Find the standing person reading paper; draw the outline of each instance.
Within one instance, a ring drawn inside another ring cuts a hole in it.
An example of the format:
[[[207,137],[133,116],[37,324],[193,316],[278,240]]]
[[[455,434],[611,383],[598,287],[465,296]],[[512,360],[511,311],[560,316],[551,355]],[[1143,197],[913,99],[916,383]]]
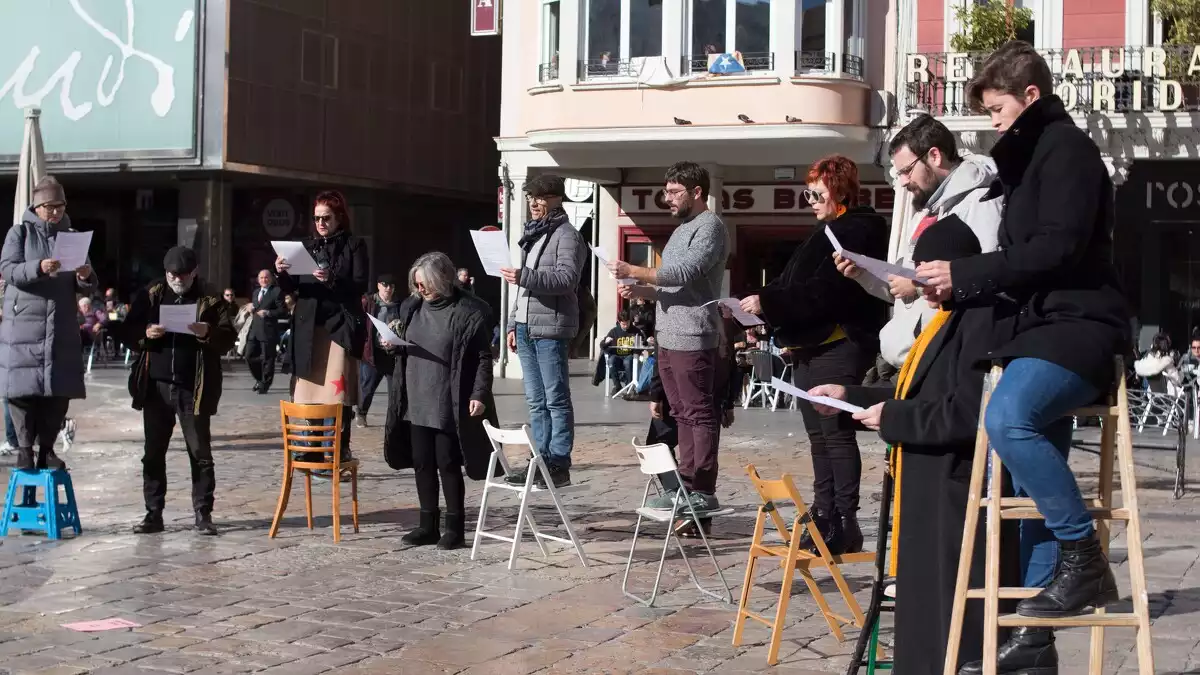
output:
[[[1016,612],[1022,616],[1049,618],[1071,616],[1118,600],[1116,583],[1067,459],[1072,433],[1071,410],[1094,402],[1113,385],[1113,358],[1128,351],[1129,314],[1112,261],[1113,186],[1098,148],[1072,118],[1053,91],[1052,71],[1042,57],[1027,43],[1012,41],[989,55],[967,88],[971,107],[987,112],[1000,136],[992,151],[1000,175],[992,195],[1008,197],[999,233],[1000,251],[949,261],[927,261],[918,267],[928,302],[993,303],[996,326],[993,349],[982,358],[1007,364],[984,417],[989,439],[1019,488],[1031,497],[1044,518],[1044,530],[1040,521],[1022,521],[1022,556],[1043,561],[1040,584],[1031,560],[1024,585],[1046,587],[1039,595],[1019,602]],[[1000,673],[1011,673],[1046,664],[1040,660],[1054,640],[1050,629],[1019,628],[999,652]],[[983,672],[979,662],[964,666],[964,673]],[[1055,571],[1054,542],[1059,552]]]

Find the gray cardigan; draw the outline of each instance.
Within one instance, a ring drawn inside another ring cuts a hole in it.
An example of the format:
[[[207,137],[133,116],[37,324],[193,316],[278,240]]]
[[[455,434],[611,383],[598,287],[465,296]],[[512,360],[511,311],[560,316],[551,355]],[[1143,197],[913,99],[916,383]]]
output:
[[[571,340],[579,333],[579,305],[577,291],[588,252],[587,246],[579,232],[565,219],[562,224],[534,244],[529,252],[522,252],[522,263],[518,280],[518,292],[509,316],[508,329],[514,330],[517,323],[525,323],[531,338]]]
[[[3,319],[0,323],[0,397],[9,398],[43,396],[85,398],[84,368],[75,291],[90,292],[97,286],[94,273],[86,283],[78,280],[74,270],[61,270],[54,276],[42,275],[39,262],[52,256],[56,234],[70,228],[70,221],[65,215],[60,223],[53,227],[30,210],[26,212],[23,222],[12,227],[5,238],[0,259],[0,271],[7,283],[3,303]]]
[[[659,347],[676,351],[698,351],[716,348],[719,343],[720,314],[716,306],[706,304],[721,299],[722,282],[730,247],[728,230],[722,219],[710,210],[706,210],[676,227],[662,251],[662,263],[657,272],[656,341]]]

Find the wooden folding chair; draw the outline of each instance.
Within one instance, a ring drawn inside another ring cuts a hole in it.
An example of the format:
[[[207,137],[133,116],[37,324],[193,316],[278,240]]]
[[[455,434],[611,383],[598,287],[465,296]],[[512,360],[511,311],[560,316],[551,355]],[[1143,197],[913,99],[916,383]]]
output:
[[[1103,672],[1105,628],[1134,627],[1139,675],[1153,675],[1154,671],[1140,519],[1137,498],[1130,415],[1123,360],[1118,357],[1115,364],[1115,385],[1106,404],[1074,411],[1075,417],[1101,417],[1102,435],[1099,457],[1099,496],[1085,501],[1096,522],[1096,531],[1104,552],[1108,554],[1112,521],[1124,521],[1133,612],[1112,614],[1103,609],[1067,618],[1037,618],[999,614],[999,601],[1023,599],[1037,595],[1041,588],[999,587],[1001,521],[1005,519],[1042,519],[1031,498],[1001,497],[1001,459],[990,447],[983,416],[1004,369],[996,365],[985,379],[958,573],[943,675],[956,675],[966,604],[969,599],[984,600],[983,640],[983,675],[997,675],[998,628],[1025,626],[1054,628],[1090,627],[1089,675],[1099,675]],[[986,511],[985,587],[969,588],[970,569],[974,553],[975,535],[981,510]],[[1121,507],[1113,504],[1114,471],[1120,477]],[[986,479],[987,497],[983,494]]]
[[[331,472],[333,535],[335,543],[340,542],[340,485],[342,470],[348,471],[351,479],[353,527],[356,535],[359,531],[357,476],[359,460],[341,461],[341,435],[343,406],[339,404],[325,405],[303,405],[281,401],[281,427],[283,431],[284,459],[284,477],[277,508],[269,534],[271,538],[275,537],[288,504],[294,471],[304,472],[306,513],[309,530],[313,529],[312,484],[312,470],[322,470]],[[296,460],[295,453],[332,453],[332,460],[315,462]],[[326,423],[329,419],[333,420],[332,426]]]
[[[819,530],[813,526],[808,509],[789,474],[783,474],[779,480],[762,480],[753,465],[747,465],[746,470],[763,503],[759,508],[733,636],[733,647],[741,644],[746,619],[750,618],[770,627],[772,631],[767,660],[768,665],[776,665],[794,574],[798,572],[813,595],[832,633],[839,642],[844,640],[842,627],[849,624],[860,629],[864,623],[864,615],[838,567],[843,564],[875,562],[875,552],[862,552],[835,556],[831,554]],[[754,584],[755,562],[764,557],[779,559],[783,572],[783,581],[775,617],[772,621],[748,610],[750,590]],[[833,612],[811,572],[814,567],[828,569],[853,618],[848,619]],[[786,545],[768,545],[764,543],[766,521],[768,516]],[[777,502],[791,502],[797,511],[790,529],[779,513]],[[806,527],[819,553],[799,549],[799,542]]]

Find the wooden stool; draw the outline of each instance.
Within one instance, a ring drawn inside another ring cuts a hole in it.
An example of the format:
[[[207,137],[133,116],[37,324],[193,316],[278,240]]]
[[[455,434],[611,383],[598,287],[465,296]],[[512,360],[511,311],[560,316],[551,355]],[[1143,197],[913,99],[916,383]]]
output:
[[[864,552],[835,556],[831,554],[819,530],[813,527],[808,508],[800,496],[790,475],[785,473],[777,480],[764,480],[759,477],[754,466],[749,464],[746,469],[755,488],[763,502],[758,511],[732,642],[735,647],[741,644],[746,619],[750,618],[770,627],[772,631],[767,660],[769,666],[776,664],[794,576],[798,571],[813,595],[831,631],[838,641],[844,640],[842,625],[864,626],[864,616],[839,568],[841,564],[871,562],[875,560],[875,552]],[[754,571],[757,560],[763,557],[778,558],[783,570],[783,581],[774,622],[747,610],[751,588],[754,584]],[[849,620],[833,612],[811,573],[812,568],[827,568],[853,616]],[[765,521],[769,518],[787,545],[764,545]],[[776,502],[794,503],[796,514],[790,529],[779,514]],[[806,527],[819,553],[800,549],[799,542]]]
[[[944,674],[955,675],[967,599],[984,600],[983,675],[997,675],[998,628],[1025,626],[1055,628],[1091,626],[1091,641],[1089,675],[1101,675],[1103,667],[1105,627],[1135,627],[1139,675],[1153,675],[1154,671],[1140,522],[1136,492],[1129,410],[1122,358],[1116,358],[1115,387],[1107,405],[1084,408],[1071,413],[1079,417],[1101,417],[1102,423],[1098,498],[1084,500],[1096,521],[1097,536],[1107,556],[1110,537],[1110,521],[1125,521],[1133,612],[1118,614],[1099,609],[1093,613],[1063,618],[1035,618],[1016,615],[999,616],[999,600],[1022,599],[1037,596],[1041,588],[999,588],[1000,551],[1000,527],[1002,519],[1042,519],[1030,498],[1001,498],[1001,472],[1001,461],[994,451],[990,452],[991,473],[988,477],[988,497],[983,497],[982,493],[989,452],[989,441],[984,425],[984,413],[1003,370],[996,365],[985,380],[966,518]],[[986,587],[981,589],[967,588],[980,508],[986,508]],[[1113,506],[1114,453],[1120,477],[1122,502],[1121,509]]]
[[[347,470],[351,478],[353,531],[356,535],[359,531],[357,477],[359,460],[341,461],[341,437],[343,406],[339,404],[323,405],[304,405],[280,401],[285,458],[283,482],[277,508],[269,534],[270,539],[276,536],[289,500],[294,471],[304,472],[307,522],[309,529],[313,529],[312,485],[312,471],[327,471],[331,472],[333,533],[334,543],[340,543],[340,493],[341,471]],[[310,462],[295,460],[295,454],[314,453],[331,453],[331,461]],[[329,419],[333,420],[332,426],[324,423]]]

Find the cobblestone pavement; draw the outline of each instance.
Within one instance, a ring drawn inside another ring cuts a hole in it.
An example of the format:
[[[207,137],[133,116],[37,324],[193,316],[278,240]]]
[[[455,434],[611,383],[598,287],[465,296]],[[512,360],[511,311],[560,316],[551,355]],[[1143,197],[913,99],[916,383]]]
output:
[[[362,533],[331,542],[328,482],[315,486],[316,530],[306,529],[299,485],[278,539],[266,537],[280,486],[277,397],[254,396],[244,373],[229,377],[221,414],[214,425],[218,481],[216,520],[224,535],[205,539],[190,533],[188,469],[178,434],[169,461],[168,532],[136,538],[128,530],[142,515],[140,484],[140,417],[129,409],[121,370],[94,375],[88,400],[74,404],[78,442],[68,455],[85,529],[82,537],[55,542],[17,534],[0,541],[0,673],[288,673],[731,673],[768,671],[794,674],[844,671],[853,644],[834,641],[803,584],[795,585],[778,667],[766,669],[766,628],[750,623],[743,647],[731,647],[734,609],[697,594],[676,556],[669,557],[658,607],[643,609],[621,595],[620,584],[642,483],[628,441],[645,433],[646,404],[604,401],[584,377],[575,377],[578,433],[573,474],[580,488],[565,498],[593,564],[584,569],[570,552],[557,548],[545,559],[528,543],[515,572],[506,570],[507,548],[499,542],[483,544],[478,561],[469,560],[469,550],[448,552],[402,546],[399,536],[417,521],[416,493],[409,472],[392,472],[381,459],[381,429],[355,430],[354,446],[362,467]],[[1200,571],[1195,543],[1197,496],[1172,500],[1168,453],[1146,450],[1138,454],[1157,665],[1161,673],[1200,672],[1200,634],[1192,625],[1200,606]],[[765,477],[789,471],[805,493],[812,475],[798,413],[739,410],[736,426],[723,438],[720,500],[737,512],[714,523],[717,557],[736,598],[741,585],[756,502],[742,468],[753,461]],[[875,522],[883,447],[864,434],[864,525]],[[1064,673],[1084,673],[1087,634],[1075,630],[1059,636]],[[1131,633],[1114,629],[1109,640],[1109,672],[1135,672]],[[519,384],[498,383],[501,422],[514,425],[526,419]],[[652,578],[661,535],[653,526],[630,582],[644,590]],[[751,597],[759,611],[772,607],[779,590],[779,570],[764,565]],[[68,631],[61,624],[114,617],[136,621],[142,627],[91,634]],[[850,583],[865,604],[871,566],[846,567]],[[1122,544],[1112,550],[1123,589],[1128,592]],[[1091,481],[1096,474],[1087,453],[1076,453],[1081,475]],[[481,485],[468,482],[472,528]],[[494,513],[511,521],[516,512],[510,497]],[[694,558],[706,584],[718,584],[713,570]],[[552,512],[538,508],[538,521],[552,523]]]

